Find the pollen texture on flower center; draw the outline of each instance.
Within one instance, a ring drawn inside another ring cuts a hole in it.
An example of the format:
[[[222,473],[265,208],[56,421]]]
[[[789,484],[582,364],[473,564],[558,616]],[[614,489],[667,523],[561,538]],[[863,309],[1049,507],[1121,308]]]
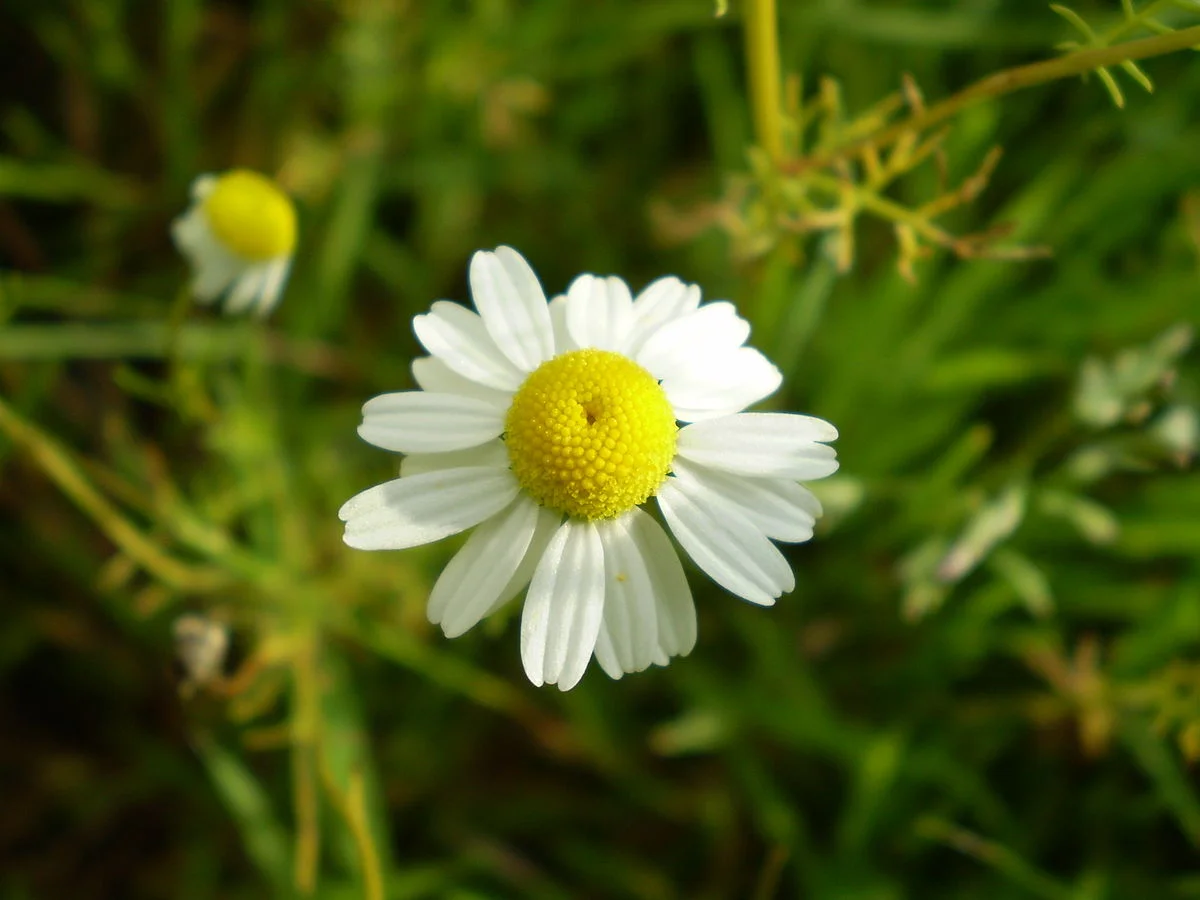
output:
[[[507,415],[505,439],[513,471],[520,484],[537,502],[577,518],[592,520],[615,517],[652,497],[667,475],[675,450],[677,429],[672,409],[659,383],[640,365],[617,353],[593,349],[568,352],[546,362],[536,369],[518,390]]]
[[[203,201],[204,212],[212,231],[226,248],[245,259],[256,262],[288,255],[293,251],[296,238],[296,215],[291,200],[270,180],[252,171],[234,170],[220,177]]]

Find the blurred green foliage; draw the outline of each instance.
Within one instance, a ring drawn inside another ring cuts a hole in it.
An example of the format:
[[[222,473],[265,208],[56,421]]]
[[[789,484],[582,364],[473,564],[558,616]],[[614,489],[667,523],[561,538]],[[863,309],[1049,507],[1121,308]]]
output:
[[[1200,479],[1188,468],[1196,445],[1197,367],[1190,332],[1200,307],[1200,67],[1188,52],[1142,62],[1156,91],[1130,93],[1121,111],[1096,87],[1069,78],[964,109],[924,163],[885,185],[889,200],[913,209],[974,173],[994,145],[1006,150],[985,190],[944,217],[958,235],[1012,225],[1008,240],[1051,248],[1051,258],[1015,262],[914,254],[906,281],[886,227],[856,222],[852,269],[835,233],[808,239],[767,219],[770,240],[739,256],[753,136],[737,3],[719,19],[708,0],[591,3],[382,0],[236,3],[8,0],[0,15],[0,597],[1,898],[528,897],[1151,900],[1200,897],[1200,790]],[[469,253],[504,242],[520,248],[554,292],[580,271],[618,272],[636,286],[671,272],[737,301],[788,380],[772,406],[817,414],[839,425],[842,474],[818,486],[828,512],[814,543],[788,549],[800,585],[771,611],[739,603],[694,576],[701,626],[697,650],[666,668],[611,682],[595,666],[573,693],[533,689],[522,676],[511,612],[452,644],[424,621],[426,591],[452,547],[369,555],[346,550],[334,512],[350,494],[393,475],[395,461],[356,440],[358,406],[372,394],[410,386],[411,317],[438,297],[464,298]],[[781,62],[819,100],[826,75],[849,122],[912,79],[932,103],[1001,68],[1046,58],[1078,32],[1039,2],[872,2],[783,4]],[[169,314],[188,276],[167,235],[194,175],[238,165],[274,174],[300,204],[302,248],[279,312],[266,326],[192,309],[175,335]],[[172,673],[180,616],[196,628],[229,625],[236,645],[226,677]],[[1072,9],[1096,38],[1146,10],[1091,0]],[[1165,29],[1195,25],[1190,3],[1149,4]]]

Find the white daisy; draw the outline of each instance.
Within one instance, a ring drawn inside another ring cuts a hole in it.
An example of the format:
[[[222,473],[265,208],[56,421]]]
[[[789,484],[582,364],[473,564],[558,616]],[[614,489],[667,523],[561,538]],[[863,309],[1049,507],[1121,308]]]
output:
[[[804,415],[742,412],[778,389],[782,375],[759,351],[744,346],[750,327],[727,301],[701,305],[700,289],[670,276],[654,281],[634,299],[623,280],[584,274],[549,305],[534,271],[514,249],[476,252],[469,269],[475,311],[444,300],[413,320],[417,337],[430,354],[412,363],[419,390],[384,394],[366,403],[359,435],[376,446],[405,454],[398,478],[358,494],[340,509],[347,545],[368,550],[412,548],[478,526],[440,575],[429,598],[428,615],[450,637],[460,635],[528,587],[522,615],[521,650],[525,671],[533,684],[553,683],[565,691],[578,683],[592,656],[614,679],[688,653],[696,640],[696,615],[680,560],[662,527],[641,507],[654,497],[669,529],[696,565],[727,590],[756,604],[769,605],[795,585],[790,566],[773,541],[807,541],[822,506],[798,481],[826,477],[837,469],[833,425]]]
[[[296,243],[296,212],[290,199],[272,180],[250,170],[233,170],[220,176],[204,175],[197,177],[191,186],[192,206],[172,224],[172,235],[181,253],[187,258],[194,272],[192,291],[198,301],[208,305],[226,293],[225,312],[232,315],[250,311],[261,317],[267,315],[278,301],[290,267]]]

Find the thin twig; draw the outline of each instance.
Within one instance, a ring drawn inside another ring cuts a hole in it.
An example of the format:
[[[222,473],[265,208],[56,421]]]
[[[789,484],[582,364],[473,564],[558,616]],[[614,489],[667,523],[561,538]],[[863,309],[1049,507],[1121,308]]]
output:
[[[338,813],[343,817],[350,831],[359,859],[366,900],[385,900],[384,882],[379,851],[371,834],[365,794],[365,781],[361,770],[355,769],[349,773],[349,783],[345,793],[340,789],[330,769],[328,759],[322,754],[322,777],[329,797]]]
[[[27,451],[42,471],[81,509],[120,550],[167,585],[178,590],[198,592],[211,591],[227,584],[229,579],[226,574],[213,569],[188,566],[169,555],[140,531],[88,481],[67,451],[52,438],[22,418],[0,399],[0,428]]]
[[[295,885],[299,894],[307,896],[315,895],[319,871],[320,843],[317,758],[320,723],[320,692],[317,680],[317,638],[312,626],[307,626],[291,661],[294,687],[292,749],[293,798],[296,823],[294,870]]]
[[[786,174],[796,174],[827,167],[839,160],[859,152],[867,145],[881,146],[894,142],[907,133],[922,131],[953,116],[962,110],[984,100],[991,99],[1029,87],[1080,74],[1126,61],[1165,55],[1200,44],[1200,25],[1175,32],[1103,48],[1084,50],[1059,58],[1012,68],[987,76],[957,93],[891,126],[847,144],[791,162],[782,163],[781,169]]]

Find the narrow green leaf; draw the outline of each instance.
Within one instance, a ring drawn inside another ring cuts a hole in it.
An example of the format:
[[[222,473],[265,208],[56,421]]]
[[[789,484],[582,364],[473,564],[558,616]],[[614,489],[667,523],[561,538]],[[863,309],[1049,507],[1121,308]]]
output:
[[[1124,108],[1125,103],[1123,95],[1114,78],[1107,68],[1101,67],[1095,71],[1108,91],[1115,105],[1119,108]]]
[[[1012,884],[1022,889],[1027,896],[1050,900],[1075,900],[1074,892],[1004,844],[987,838],[938,817],[927,817],[918,821],[916,829],[918,834],[946,845],[994,870]]]
[[[246,853],[258,868],[267,882],[282,896],[290,892],[290,857],[287,833],[273,812],[266,792],[252,773],[238,758],[211,739],[202,738],[195,741],[195,746],[217,791],[241,832]]]
[[[86,201],[112,209],[133,207],[139,200],[139,188],[129,179],[89,165],[51,162],[29,162],[11,157],[0,156],[0,196],[18,197],[53,202]]]
[[[1126,719],[1121,726],[1119,732],[1122,741],[1135,757],[1139,765],[1152,782],[1160,803],[1173,814],[1184,833],[1194,846],[1200,846],[1200,800],[1193,785],[1173,752],[1145,721]]]
[[[1065,19],[1083,35],[1091,46],[1101,46],[1101,43],[1091,28],[1081,16],[1070,8],[1060,4],[1051,4],[1050,9]]]
[[[1121,64],[1123,69],[1149,93],[1153,93],[1154,89],[1153,83],[1149,77],[1134,61],[1126,60]]]
[[[1053,609],[1053,597],[1047,578],[1040,568],[1025,556],[1009,548],[1001,548],[996,551],[989,560],[989,566],[1009,584],[1021,599],[1031,614],[1038,617],[1046,617]]]

